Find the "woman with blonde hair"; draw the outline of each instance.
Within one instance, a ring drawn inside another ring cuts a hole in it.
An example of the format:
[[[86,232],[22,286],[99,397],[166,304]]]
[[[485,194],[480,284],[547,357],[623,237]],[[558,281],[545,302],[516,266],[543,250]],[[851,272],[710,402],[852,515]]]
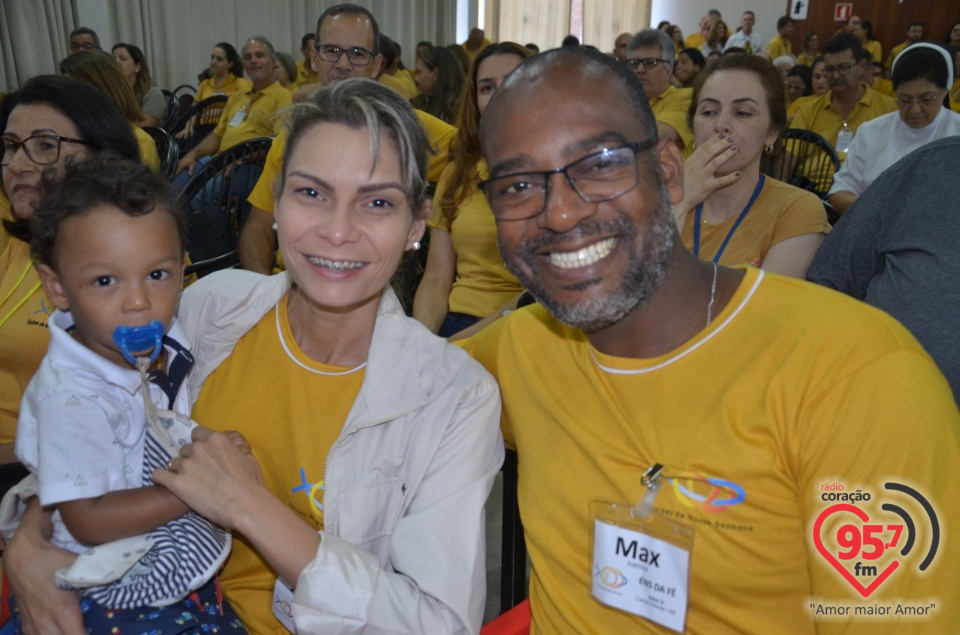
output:
[[[487,104],[506,76],[531,54],[524,46],[511,42],[503,42],[490,45],[479,53],[472,66],[468,86],[459,113],[457,138],[451,150],[451,160],[441,175],[434,201],[434,209],[430,221],[430,242],[426,270],[415,295],[413,315],[432,331],[444,336],[450,336],[489,316],[524,291],[515,276],[507,270],[500,257],[496,240],[496,224],[484,194],[477,187],[479,181],[488,178],[487,165],[480,153],[479,134],[480,119]]]
[[[154,141],[138,124],[144,117],[133,91],[125,80],[122,70],[116,61],[103,51],[92,49],[72,54],[60,62],[60,73],[97,87],[114,103],[130,124],[136,137],[140,151],[141,160],[158,173],[160,161]]]

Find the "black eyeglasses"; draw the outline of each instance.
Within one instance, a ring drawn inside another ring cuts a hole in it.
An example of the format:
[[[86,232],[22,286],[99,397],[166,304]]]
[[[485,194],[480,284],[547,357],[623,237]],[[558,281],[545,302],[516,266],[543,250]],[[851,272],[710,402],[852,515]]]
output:
[[[318,44],[314,47],[320,59],[329,63],[337,63],[345,53],[349,63],[355,66],[364,66],[370,63],[375,55],[375,52],[359,47],[343,48],[336,45],[326,44]]]
[[[100,49],[100,47],[95,44],[91,42],[70,42],[70,50],[74,51]]]
[[[635,70],[642,65],[647,70],[652,70],[662,63],[666,64],[668,61],[658,58],[644,58],[640,59],[634,58],[627,58],[625,63]]]
[[[833,67],[834,66],[824,66],[822,71],[824,75],[831,76],[834,74],[838,74],[839,76],[843,76],[847,75],[850,71],[857,64],[852,64],[848,63]]]
[[[544,209],[550,186],[550,176],[558,173],[563,175],[570,186],[585,202],[594,203],[612,200],[635,188],[639,181],[637,158],[639,152],[651,149],[657,142],[652,139],[615,148],[607,148],[577,160],[563,167],[545,171],[516,173],[497,177],[479,183],[479,187],[486,196],[496,219],[504,221],[523,220],[538,216]]]
[[[90,145],[88,141],[47,134],[37,134],[20,141],[7,136],[2,136],[3,153],[0,165],[7,166],[11,163],[18,149],[22,148],[29,159],[39,165],[48,165],[58,162],[62,142]]]

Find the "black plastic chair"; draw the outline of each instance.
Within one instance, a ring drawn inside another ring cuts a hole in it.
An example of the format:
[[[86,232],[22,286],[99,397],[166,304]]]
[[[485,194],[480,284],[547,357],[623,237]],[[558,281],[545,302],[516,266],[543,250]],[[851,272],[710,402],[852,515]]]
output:
[[[177,112],[176,117],[171,122],[171,126],[194,105],[196,90],[192,85],[183,84],[178,86],[172,91],[177,100]]]
[[[166,110],[164,119],[158,123],[158,126],[163,128],[166,130],[176,121],[179,116],[179,103],[177,98],[172,91],[164,89],[160,89],[165,98],[166,106]]]
[[[194,104],[169,127],[165,128],[175,137],[180,132],[186,128],[189,122],[195,118],[190,134],[182,139],[176,139],[181,156],[190,151],[205,138],[208,134],[214,130],[225,107],[228,97],[224,95],[215,95]]]
[[[192,176],[179,195],[178,201],[186,212],[189,220],[188,251],[192,263],[186,270],[187,275],[195,273],[200,277],[221,269],[233,267],[239,263],[237,249],[240,230],[249,212],[247,198],[260,176],[273,139],[268,137],[254,139],[238,144],[215,156]]]
[[[821,198],[825,199],[832,185],[836,171],[840,169],[840,159],[832,144],[820,135],[808,130],[790,128],[783,133],[782,140],[784,151],[777,156],[766,156],[761,165],[761,171],[767,175],[790,184],[815,193]]]
[[[160,159],[160,174],[168,180],[172,179],[176,172],[176,167],[179,160],[179,150],[172,136],[165,130],[159,127],[153,126],[146,126],[142,129],[150,135],[154,142]]]

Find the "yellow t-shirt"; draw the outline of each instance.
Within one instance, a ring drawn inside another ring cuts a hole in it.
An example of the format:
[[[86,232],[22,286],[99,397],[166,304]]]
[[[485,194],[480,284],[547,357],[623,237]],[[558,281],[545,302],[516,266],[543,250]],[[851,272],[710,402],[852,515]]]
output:
[[[801,106],[817,98],[819,95],[813,94],[812,95],[802,96],[793,101],[787,109],[787,114],[788,122],[791,121],[798,111]]]
[[[238,342],[233,352],[207,379],[193,412],[194,420],[217,431],[236,430],[245,436],[259,462],[266,486],[313,529],[323,529],[323,484],[326,455],[338,437],[364,379],[364,369],[337,375],[350,370],[319,363],[308,358],[295,342],[287,317],[287,296],[283,297],[274,311],[268,312],[255,327]],[[287,633],[272,614],[272,594],[277,575],[242,536],[235,534],[232,551],[221,574],[221,580],[227,597],[251,633]]]
[[[248,79],[241,77],[237,77],[230,72],[224,82],[218,88],[214,83],[214,78],[208,78],[199,84],[194,100],[196,103],[215,95],[225,95],[230,96],[235,93],[252,90],[252,83]]]
[[[699,50],[706,42],[703,36],[698,32],[689,35],[685,38],[684,43],[684,48],[695,48]]]
[[[890,97],[896,99],[896,94],[891,80],[880,78],[877,79],[872,88],[879,93]]]
[[[155,143],[151,136],[138,126],[132,124],[132,128],[138,143],[140,158],[143,163],[151,168],[154,173],[159,173],[160,165],[160,161]]]
[[[728,266],[741,265],[760,267],[770,248],[779,243],[794,237],[807,234],[829,233],[830,227],[822,201],[814,194],[766,176],[762,189],[756,200],[730,239],[721,256],[719,264]],[[698,257],[705,260],[713,260],[736,221],[735,216],[722,223],[714,225],[700,224],[699,249]],[[692,209],[686,218],[682,234],[682,243],[689,251],[694,252],[694,227],[697,221]]]
[[[296,62],[297,76],[292,84],[291,92],[295,92],[296,89],[305,84],[319,82],[318,74],[311,69],[306,68],[305,60],[300,60]]]
[[[250,90],[234,93],[229,99],[214,132],[221,140],[218,152],[222,152],[239,143],[258,137],[275,137],[282,128],[283,117],[278,115],[279,111],[292,104],[291,93],[277,82],[275,82],[257,94]]]
[[[12,210],[9,200],[1,188],[0,189],[0,221],[6,220],[10,221],[14,220],[14,216]],[[5,229],[0,226],[0,253],[5,249],[8,242],[11,238]]]
[[[48,348],[50,338],[47,322],[54,309],[53,305],[40,284],[40,280],[30,258],[29,245],[21,240],[11,238],[3,231],[8,241],[0,258],[0,443],[12,443],[15,438],[20,402],[27,385],[39,367],[40,363]]]
[[[688,112],[692,101],[693,93],[692,88],[680,88],[670,85],[665,91],[658,96],[648,99],[656,120],[672,127],[679,135],[682,143],[680,149],[684,158],[688,158],[694,150],[694,135],[688,121]]]
[[[810,54],[804,51],[797,56],[798,60],[798,63],[806,66],[811,67],[816,58],[816,54]]]
[[[954,82],[950,90],[950,105],[951,109],[955,112],[960,112],[960,90],[960,76]],[[954,98],[955,96],[959,98],[955,102]]]
[[[487,317],[524,289],[513,274],[508,271],[501,258],[497,244],[495,219],[484,195],[472,183],[471,192],[459,208],[452,224],[442,213],[438,202],[448,190],[456,186],[452,181],[455,167],[451,162],[441,175],[436,194],[433,214],[428,223],[429,226],[449,233],[456,256],[456,277],[450,292],[448,303],[449,311],[481,317]],[[476,169],[477,179],[483,180],[489,177],[485,160],[481,159]]]
[[[396,73],[393,76],[403,82],[407,89],[408,94],[410,94],[412,99],[419,95],[419,90],[415,81],[415,72],[411,69],[406,68],[402,69],[398,69]]]
[[[766,53],[771,60],[774,60],[778,57],[785,55],[792,55],[792,43],[778,34],[770,40],[766,48]]]
[[[789,127],[810,130],[818,134],[836,147],[839,132],[843,128],[844,119],[838,111],[832,107],[833,91],[829,92],[800,107]],[[855,133],[861,124],[884,114],[898,110],[894,98],[879,93],[865,84],[861,84],[864,89],[863,95],[846,120],[849,128]],[[798,157],[809,164],[803,172],[818,182],[818,189],[822,191],[829,189],[829,184],[832,180],[832,174],[821,174],[815,177],[816,169],[814,165],[818,160],[815,155],[808,157]],[[795,155],[800,154],[792,149],[793,144],[788,140],[785,144],[786,149]],[[846,152],[838,152],[841,163],[845,160]]]
[[[893,64],[897,57],[905,48],[912,43],[908,40],[907,40],[893,48],[887,58],[886,66],[885,67],[888,71],[892,71]]]
[[[384,73],[379,76],[378,81],[383,84],[395,90],[406,99],[409,100],[413,97],[408,93],[408,89],[406,84],[394,76]]]
[[[803,281],[766,274],[749,268],[735,294],[709,327],[672,352],[653,359],[616,358],[594,350],[582,332],[557,323],[540,305],[517,311],[464,342],[464,347],[498,379],[503,395],[503,436],[519,455],[519,502],[531,563],[532,633],[670,633],[644,619],[602,605],[591,597],[592,522],[587,505],[596,499],[636,505],[644,491],[639,478],[652,464],[663,463],[666,481],[655,501],[655,512],[694,527],[686,633],[792,634],[903,633],[909,628],[901,621],[813,621],[809,603],[819,601],[826,605],[936,605],[936,614],[909,632],[948,633],[960,622],[960,548],[952,531],[928,571],[917,572],[930,535],[926,513],[914,504],[921,553],[884,582],[866,603],[817,551],[812,542],[813,521],[830,504],[822,499],[822,484],[842,482],[848,492],[869,491],[871,517],[895,518],[880,509],[880,502],[908,502],[908,497],[884,491],[885,480],[910,483],[933,503],[943,528],[960,524],[960,417],[947,382],[914,338],[898,323],[879,310]]]
[[[882,51],[882,44],[877,40],[869,40],[863,48],[871,55],[873,62],[881,63],[883,62]]]

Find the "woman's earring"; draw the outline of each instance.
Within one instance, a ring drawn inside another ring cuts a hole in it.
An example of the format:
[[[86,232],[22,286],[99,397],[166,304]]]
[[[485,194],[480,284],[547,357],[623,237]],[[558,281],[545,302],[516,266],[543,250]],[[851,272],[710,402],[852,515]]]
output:
[[[418,241],[417,241],[413,243],[412,248],[415,251],[420,249],[421,247],[421,243]]]
[[[275,232],[278,228],[278,223],[276,222],[275,221],[272,225],[272,228]]]

